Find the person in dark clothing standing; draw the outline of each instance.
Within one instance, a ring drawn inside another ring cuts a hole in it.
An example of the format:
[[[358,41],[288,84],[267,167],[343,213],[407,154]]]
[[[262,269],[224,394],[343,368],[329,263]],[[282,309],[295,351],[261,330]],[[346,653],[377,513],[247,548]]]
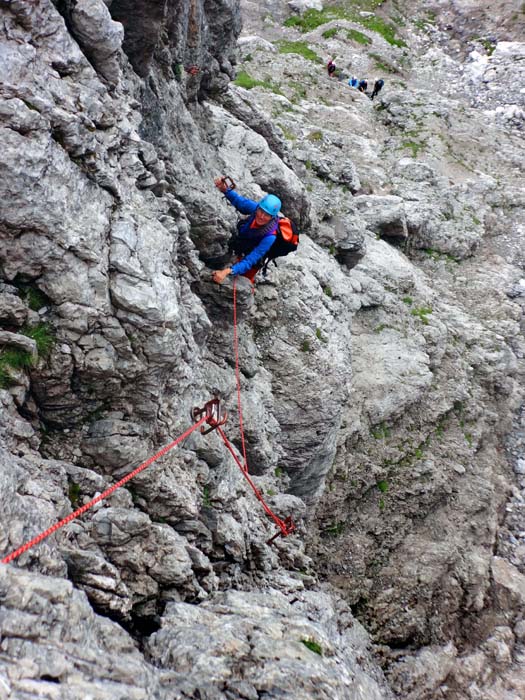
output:
[[[372,93],[371,92],[370,98],[373,100],[376,95],[380,92],[385,82],[381,79],[379,79],[375,81]]]

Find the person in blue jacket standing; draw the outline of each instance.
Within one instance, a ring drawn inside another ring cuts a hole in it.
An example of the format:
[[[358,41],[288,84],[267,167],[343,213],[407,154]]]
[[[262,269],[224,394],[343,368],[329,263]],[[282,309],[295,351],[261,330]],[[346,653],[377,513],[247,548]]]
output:
[[[214,180],[215,185],[225,196],[232,205],[242,214],[248,215],[248,218],[240,222],[238,226],[238,235],[235,248],[243,257],[232,266],[214,272],[211,279],[220,285],[228,275],[241,275],[247,277],[253,283],[256,274],[262,266],[262,262],[276,239],[278,223],[278,215],[281,208],[281,200],[273,194],[268,194],[258,202],[241,196],[232,188],[227,185],[226,179],[222,177]]]

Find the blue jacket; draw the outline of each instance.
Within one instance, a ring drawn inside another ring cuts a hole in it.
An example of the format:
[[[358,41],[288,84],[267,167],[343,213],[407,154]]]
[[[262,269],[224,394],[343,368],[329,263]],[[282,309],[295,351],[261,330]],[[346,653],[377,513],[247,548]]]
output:
[[[253,240],[255,246],[253,250],[245,256],[242,260],[231,267],[231,275],[241,275],[248,271],[264,258],[276,239],[277,223],[276,219],[274,225],[268,230],[264,227],[251,227],[255,217],[255,212],[258,207],[258,203],[253,200],[243,197],[233,190],[229,190],[224,194],[228,200],[240,213],[250,215],[248,219],[239,226],[239,237]]]

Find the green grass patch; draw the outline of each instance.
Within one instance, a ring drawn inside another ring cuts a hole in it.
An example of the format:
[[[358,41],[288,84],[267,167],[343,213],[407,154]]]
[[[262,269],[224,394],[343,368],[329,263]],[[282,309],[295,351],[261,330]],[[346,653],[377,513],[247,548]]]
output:
[[[402,142],[402,148],[410,149],[412,151],[412,155],[414,158],[418,156],[419,151],[423,149],[424,148],[424,144],[420,143],[410,140]]]
[[[429,322],[427,316],[432,313],[432,307],[419,307],[411,310],[412,315],[419,318],[424,325],[428,325]]]
[[[333,296],[333,294],[332,290],[330,286],[327,286],[323,288],[323,290],[324,294],[330,298],[334,297]]]
[[[352,2],[352,9],[338,5],[328,7],[321,10],[309,9],[302,16],[295,15],[286,20],[284,25],[288,27],[294,27],[304,33],[311,31],[326,23],[336,20],[347,20],[360,24],[366,28],[379,34],[390,44],[399,47],[405,47],[406,43],[396,37],[396,26],[376,15],[365,17],[360,16],[360,11],[365,10],[372,11],[381,5],[379,0],[363,0],[359,2]]]
[[[329,535],[332,537],[338,537],[343,533],[345,526],[344,522],[340,521],[332,524],[322,530],[322,533]]]
[[[32,339],[36,342],[38,354],[42,356],[48,356],[53,347],[56,339],[47,325],[43,323],[41,323],[36,326],[31,327],[25,326],[21,329],[20,333]]]
[[[372,17],[360,17],[354,21],[356,21],[366,28],[379,34],[390,44],[397,47],[405,47],[408,45],[404,41],[396,37],[396,27],[377,16]]]
[[[18,275],[13,284],[19,291],[21,298],[24,300],[28,307],[34,311],[38,311],[44,307],[50,305],[51,301],[47,295],[38,288],[34,283],[19,281]]]
[[[234,83],[239,86],[249,90],[255,87],[261,87],[269,90],[277,94],[283,94],[279,86],[265,80],[259,80],[252,77],[245,71],[240,71],[237,75]]]
[[[327,338],[324,337],[320,328],[316,328],[316,338],[320,341],[324,343],[326,343],[328,342]]]
[[[387,481],[385,480],[381,480],[376,483],[376,487],[383,493],[387,493],[389,489],[389,485]]]
[[[73,507],[76,507],[78,503],[80,495],[80,485],[74,482],[70,482],[68,492],[69,499]]]
[[[280,129],[282,130],[283,134],[287,140],[294,141],[298,140],[297,139],[296,135],[292,132],[285,126],[281,124],[279,124]]]
[[[411,306],[413,303],[413,299],[409,296],[405,296],[407,297],[403,297],[402,301],[409,306]]]
[[[275,44],[280,54],[297,54],[308,60],[318,63],[323,63],[322,59],[304,42],[298,41],[293,41],[282,40],[275,42]]]
[[[309,639],[302,639],[301,642],[311,651],[317,654],[322,656],[322,648],[320,644],[313,640]]]
[[[373,329],[373,332],[377,334],[381,333],[383,330],[390,327],[388,324],[382,323],[384,324],[380,324]]]
[[[362,45],[368,45],[372,43],[372,39],[371,39],[366,35],[354,29],[349,29],[351,30],[347,30],[346,35],[348,39]]]
[[[334,27],[322,33],[323,38],[327,39],[332,38],[338,33],[339,29],[340,28]]]
[[[284,474],[284,472],[282,468],[280,467],[276,467],[274,471],[274,473],[277,478],[281,478]]]
[[[309,340],[305,339],[302,344],[300,350],[303,352],[309,352],[311,348]]]
[[[391,433],[390,428],[384,423],[382,423],[373,427],[370,432],[371,436],[375,439],[385,439],[389,437]]]
[[[211,491],[209,486],[205,485],[203,488],[202,495],[203,497],[202,502],[204,507],[210,507],[211,505]]]
[[[323,135],[321,131],[317,130],[316,131],[310,132],[307,136],[306,138],[310,141],[315,142],[322,141],[323,137]]]

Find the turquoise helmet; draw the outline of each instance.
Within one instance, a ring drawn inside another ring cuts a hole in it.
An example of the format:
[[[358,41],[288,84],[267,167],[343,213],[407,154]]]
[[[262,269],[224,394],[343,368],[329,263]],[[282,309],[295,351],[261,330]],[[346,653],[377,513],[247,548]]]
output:
[[[272,194],[268,194],[258,203],[258,207],[273,217],[277,216],[281,208],[281,200],[276,196]]]

